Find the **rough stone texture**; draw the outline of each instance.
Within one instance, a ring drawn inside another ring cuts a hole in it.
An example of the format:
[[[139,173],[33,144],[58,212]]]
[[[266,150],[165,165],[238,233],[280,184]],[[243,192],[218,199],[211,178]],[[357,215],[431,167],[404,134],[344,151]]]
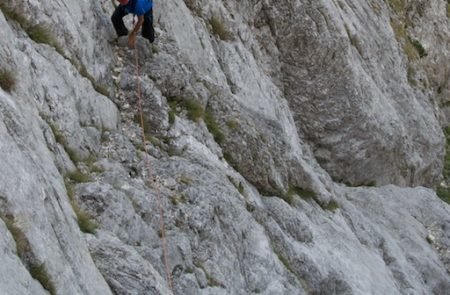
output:
[[[59,294],[78,294],[82,293],[101,294],[110,294],[109,288],[94,264],[89,254],[86,244],[82,238],[65,191],[63,180],[56,167],[51,153],[48,147],[41,128],[45,124],[39,117],[35,109],[15,98],[0,92],[0,112],[2,120],[0,124],[0,149],[1,153],[0,178],[0,214],[2,218],[12,216],[15,224],[23,234],[26,241],[29,246],[22,265],[16,272],[22,275],[17,278],[17,285],[21,281],[29,281],[30,275],[23,272],[23,264],[31,266],[44,265],[46,271],[53,282]],[[12,260],[7,267],[15,268]],[[36,287],[31,285],[29,289],[31,293]]]
[[[109,19],[114,7],[110,1],[3,1],[33,25],[45,24],[62,47],[58,48],[32,41],[22,26],[0,13],[0,68],[13,71],[18,81],[10,93],[0,90],[0,291],[10,294],[45,294],[44,286],[30,275],[30,266],[42,265],[59,294],[171,294],[164,263],[164,235],[167,241],[169,270],[175,294],[446,294],[450,287],[450,206],[439,200],[433,191],[422,187],[402,188],[396,186],[433,185],[441,172],[444,143],[439,121],[446,124],[446,107],[440,108],[449,92],[448,23],[444,1],[415,1],[398,8],[395,1],[312,1],[217,1],[175,0],[155,2],[156,43],[152,45],[139,36],[136,52],[124,46],[125,37],[116,41]],[[428,54],[425,58],[408,50],[408,37],[421,41]],[[81,213],[99,226],[94,234],[80,233]],[[333,181],[354,185],[377,183],[380,187],[348,187]],[[222,36],[212,20],[220,22],[228,33]],[[140,74],[136,78],[135,56],[137,52]],[[100,85],[107,86],[108,96],[99,93]],[[403,32],[396,24],[409,23]],[[200,115],[195,119],[194,108],[201,108]],[[163,215],[165,232],[159,227]]]
[[[0,265],[0,274],[2,278],[0,285],[0,289],[5,294],[17,295],[26,294],[46,294],[42,286],[31,277],[28,271],[24,266],[17,255],[14,240],[2,220],[0,220],[0,247],[2,255],[1,256],[2,262]]]
[[[290,103],[298,129],[302,131],[306,139],[313,144],[315,157],[335,180],[354,185],[374,183],[380,184],[395,183],[401,185],[434,185],[442,169],[443,143],[442,132],[430,101],[433,95],[427,96],[422,89],[415,89],[407,79],[407,63],[405,57],[392,29],[387,4],[382,1],[361,2],[356,1],[277,1],[262,6],[260,14],[264,15],[280,51],[281,73],[286,98]],[[443,31],[447,33],[435,43],[443,44],[448,43],[448,30]],[[441,19],[445,13],[444,2],[439,1],[442,11],[434,11]],[[421,25],[434,28],[434,23],[431,19],[423,20]],[[448,27],[448,19],[444,19],[441,27]],[[440,44],[436,49],[436,54],[442,52]],[[435,49],[431,46],[427,46],[432,53]],[[444,67],[443,71],[448,73],[449,69]]]

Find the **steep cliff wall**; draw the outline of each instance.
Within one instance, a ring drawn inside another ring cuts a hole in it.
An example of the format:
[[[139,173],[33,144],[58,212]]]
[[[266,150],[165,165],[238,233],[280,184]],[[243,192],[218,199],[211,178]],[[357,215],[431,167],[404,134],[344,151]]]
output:
[[[444,1],[293,1],[219,1],[173,0],[154,3],[157,40],[152,46],[139,36],[137,50],[129,50],[116,38],[109,19],[114,7],[111,1],[6,1],[0,3],[0,244],[0,291],[6,294],[169,294],[282,294],[445,294],[450,287],[450,208],[430,189],[439,181],[442,172],[445,143],[441,128],[447,124],[446,109],[450,86],[448,2]],[[161,236],[167,236],[169,273],[173,279],[173,289],[167,284]],[[142,140],[136,89],[142,87],[145,135]],[[165,232],[160,231],[159,196],[164,210]],[[135,57],[137,52],[140,77],[136,77]]]

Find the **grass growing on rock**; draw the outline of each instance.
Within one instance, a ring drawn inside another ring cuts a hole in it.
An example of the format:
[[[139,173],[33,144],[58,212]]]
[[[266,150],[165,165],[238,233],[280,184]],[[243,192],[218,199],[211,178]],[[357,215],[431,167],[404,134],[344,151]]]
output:
[[[32,277],[39,281],[44,288],[52,295],[57,295],[55,286],[48,273],[45,267],[44,263],[38,265],[34,265],[30,267],[30,273]]]
[[[398,14],[400,14],[404,12],[406,8],[406,1],[404,0],[385,0],[394,11]]]
[[[203,106],[199,102],[194,99],[187,99],[179,97],[171,97],[167,100],[170,108],[169,115],[169,122],[171,125],[174,121],[178,109],[184,109],[187,113],[187,117],[191,120],[195,122],[199,122],[204,116],[204,110]]]
[[[193,99],[186,99],[178,97],[169,97],[168,100],[168,104],[170,108],[169,113],[169,124],[173,124],[175,120],[175,115],[180,112],[180,108],[181,109],[185,110],[189,119],[195,122],[204,121],[209,131],[219,145],[223,143],[225,139],[225,137],[221,130],[219,125],[214,117],[213,113],[209,111],[205,111],[204,107],[197,101]]]
[[[18,12],[18,11],[8,6],[8,4],[4,2],[0,2],[0,8],[7,19],[13,21],[17,22],[20,26],[27,34],[30,38],[37,43],[46,44],[52,47],[62,56],[71,62],[73,66],[75,66],[81,75],[90,80],[94,88],[97,92],[109,97],[110,93],[106,87],[96,82],[94,78],[89,74],[84,65],[77,62],[73,59],[67,57],[62,47],[52,32],[50,25],[42,24],[34,24],[25,17],[22,12]]]
[[[4,69],[0,69],[0,86],[3,90],[7,92],[12,92],[10,91],[14,90],[16,83],[16,76],[12,71]]]
[[[19,12],[13,8],[9,7],[7,3],[2,2],[0,5],[0,9],[8,20],[17,22],[20,26],[28,35],[31,39],[37,43],[47,44],[54,48],[56,51],[62,55],[64,55],[64,51],[52,33],[51,34],[50,26],[42,24],[34,24],[26,18],[23,14],[23,12]]]
[[[206,111],[204,120],[207,127],[209,131],[213,136],[215,140],[219,145],[223,143],[225,139],[225,137],[220,128],[212,113],[211,112],[207,112]]]
[[[76,213],[78,224],[80,228],[81,231],[85,233],[95,234],[97,227],[98,229],[98,224],[93,221],[87,213],[81,210],[76,204],[72,202],[72,207],[75,213]]]
[[[222,20],[217,16],[212,16],[209,20],[210,26],[211,24],[211,29],[212,33],[218,36],[221,40],[225,41],[229,41],[233,39],[233,35],[231,33],[225,26]]]
[[[26,252],[30,251],[29,250],[29,244],[27,239],[24,233],[16,224],[14,217],[10,216],[4,216],[6,217],[2,217],[2,219],[5,223],[15,242],[16,246],[16,250],[18,255],[21,259],[25,259]]]
[[[30,259],[33,255],[31,251],[31,247],[25,234],[16,224],[15,218],[11,216],[4,216],[6,217],[1,217],[5,224],[8,230],[11,234],[15,242],[17,254],[24,264],[28,269],[31,276],[35,279],[52,295],[56,294],[56,290],[55,286],[48,273],[45,267],[44,263],[38,264],[36,262],[32,262],[36,259]]]
[[[76,216],[79,227],[82,232],[87,233],[94,234],[99,226],[96,222],[92,221],[89,215],[81,209],[78,205],[75,200],[75,184],[73,183],[73,179],[65,178],[65,184],[68,197],[73,210]]]
[[[417,40],[415,39],[411,39],[410,41],[419,55],[420,58],[422,58],[428,55],[425,49],[421,43]]]
[[[286,201],[287,203],[291,205],[293,203],[295,195],[297,195],[306,200],[313,199],[317,198],[316,197],[316,194],[312,191],[298,187],[290,187],[288,191],[283,195],[282,194],[282,199]]]
[[[448,186],[450,179],[450,127],[447,127],[444,129],[444,133],[446,137],[446,152],[445,156],[444,161],[443,175],[445,184],[442,184],[437,187],[436,192],[439,197],[444,201],[450,204],[450,187]]]

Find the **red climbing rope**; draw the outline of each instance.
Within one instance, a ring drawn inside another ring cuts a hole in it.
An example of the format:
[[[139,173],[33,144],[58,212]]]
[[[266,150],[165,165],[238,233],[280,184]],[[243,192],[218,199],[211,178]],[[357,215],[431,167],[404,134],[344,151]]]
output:
[[[140,116],[140,121],[142,133],[142,139],[144,147],[147,171],[148,177],[148,181],[154,184],[157,192],[157,200],[160,217],[160,229],[161,237],[160,235],[163,250],[163,254],[166,276],[169,287],[173,294],[173,288],[172,277],[169,271],[168,260],[168,251],[166,235],[165,229],[164,214],[162,206],[160,189],[158,184],[152,175],[152,169],[151,162],[148,155],[145,137],[144,120],[142,102],[141,88],[140,81],[140,73],[139,62],[138,49],[134,48],[135,54],[136,73],[137,87],[138,105]]]

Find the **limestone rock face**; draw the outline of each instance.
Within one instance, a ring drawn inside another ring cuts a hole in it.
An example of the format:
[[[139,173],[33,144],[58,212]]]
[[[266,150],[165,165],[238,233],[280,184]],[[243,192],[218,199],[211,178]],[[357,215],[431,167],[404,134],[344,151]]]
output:
[[[390,11],[389,5],[382,1],[363,2],[359,1],[304,1],[276,1],[262,6],[258,16],[266,22],[278,48],[281,67],[280,74],[285,94],[290,106],[299,131],[312,144],[316,158],[334,179],[354,185],[373,183],[381,184],[394,183],[400,185],[434,185],[442,168],[441,159],[443,155],[443,135],[433,105],[434,93],[413,85],[410,62],[415,56],[415,48],[408,48],[413,56],[405,56],[401,38],[419,38],[426,41],[431,38],[422,33],[410,37],[401,35],[397,26],[406,26],[400,17],[394,18],[397,11]],[[438,24],[432,19],[419,18],[420,23],[412,19],[412,27],[420,27],[434,37],[438,44],[448,44],[448,20],[445,16],[445,2],[421,3],[423,11],[430,11],[431,6],[439,6],[441,11],[434,7],[434,14],[444,22]],[[436,56],[442,54],[441,46],[426,46],[430,56],[424,58],[423,64],[436,63]],[[448,63],[443,63],[443,72],[449,73]],[[417,4],[406,7],[399,7],[398,13]],[[431,33],[429,28],[434,28],[436,23],[437,32]],[[445,32],[444,36],[438,37],[441,31]]]
[[[9,0],[0,3],[0,236],[0,293],[11,294],[434,294],[445,294],[450,287],[450,207],[431,189],[442,173],[445,142],[441,129],[448,121],[445,103],[450,93],[447,2],[441,1],[313,1],[299,0],[263,1],[175,0],[154,2],[154,23],[158,37],[153,45],[139,35],[135,51],[126,47],[127,37],[117,39],[110,20],[114,1],[63,1]],[[124,23],[131,29],[133,17],[127,16]]]

